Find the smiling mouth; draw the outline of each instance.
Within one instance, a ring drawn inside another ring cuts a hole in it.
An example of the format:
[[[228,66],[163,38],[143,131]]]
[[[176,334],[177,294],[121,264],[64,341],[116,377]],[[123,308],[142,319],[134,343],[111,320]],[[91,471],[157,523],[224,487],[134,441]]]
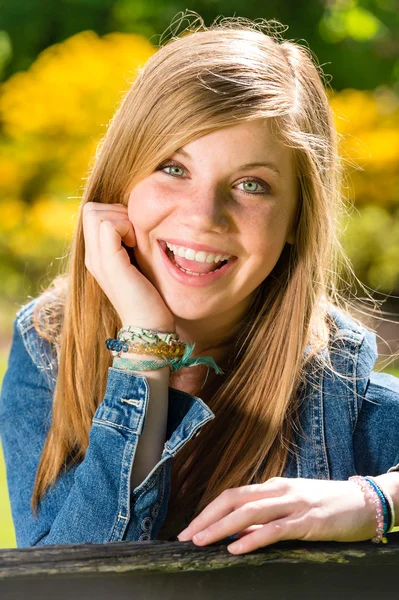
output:
[[[221,261],[218,263],[211,264],[207,263],[202,263],[194,260],[190,260],[180,257],[177,258],[181,264],[176,263],[175,253],[167,247],[166,242],[159,240],[159,242],[164,253],[173,266],[178,269],[183,273],[190,275],[201,277],[212,274],[220,270],[230,262],[232,262],[237,258],[232,256],[227,260]]]
[[[210,269],[202,273],[197,271],[193,271],[185,268],[180,265],[176,262],[174,253],[170,249],[166,248],[166,253],[170,261],[178,268],[182,271],[191,274],[200,276],[215,272],[222,268],[228,261],[222,261],[216,264]],[[193,269],[197,265],[206,263],[198,263],[198,261],[193,260],[188,262],[190,262],[193,264]]]

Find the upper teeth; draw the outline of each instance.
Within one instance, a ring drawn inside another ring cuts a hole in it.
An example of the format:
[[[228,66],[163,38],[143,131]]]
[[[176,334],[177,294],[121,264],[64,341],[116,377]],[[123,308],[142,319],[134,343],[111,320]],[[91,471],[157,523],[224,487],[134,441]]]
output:
[[[167,246],[174,254],[185,258],[188,260],[194,260],[202,263],[205,262],[210,263],[214,262],[216,263],[230,259],[230,255],[225,255],[209,253],[202,251],[196,251],[190,248],[187,248],[166,242]]]

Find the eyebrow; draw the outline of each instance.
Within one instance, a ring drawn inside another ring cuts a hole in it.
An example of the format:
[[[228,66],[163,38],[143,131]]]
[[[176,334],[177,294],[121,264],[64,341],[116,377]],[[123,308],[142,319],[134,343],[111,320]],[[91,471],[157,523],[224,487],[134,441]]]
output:
[[[245,164],[240,166],[238,170],[240,170],[258,167],[266,167],[280,175],[280,171],[275,163],[268,161],[264,162],[253,162]],[[192,161],[191,155],[181,148],[179,148],[173,153],[177,154],[181,154]]]

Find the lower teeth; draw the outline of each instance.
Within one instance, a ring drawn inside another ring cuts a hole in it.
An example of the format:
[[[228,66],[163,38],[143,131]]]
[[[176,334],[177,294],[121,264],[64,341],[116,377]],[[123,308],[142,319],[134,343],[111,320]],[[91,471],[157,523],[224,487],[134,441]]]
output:
[[[207,273],[199,273],[193,272],[187,269],[185,269],[181,267],[175,262],[173,253],[171,253],[172,255],[171,257],[168,250],[168,256],[171,261],[180,270],[185,273],[196,276],[203,276],[216,271],[220,269],[225,264],[225,260],[222,265],[216,269]]]

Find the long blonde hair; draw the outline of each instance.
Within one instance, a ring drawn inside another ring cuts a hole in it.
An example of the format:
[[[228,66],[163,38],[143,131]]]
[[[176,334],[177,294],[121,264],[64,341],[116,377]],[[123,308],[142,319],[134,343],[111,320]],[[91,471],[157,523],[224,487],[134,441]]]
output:
[[[171,37],[145,64],[121,103],[98,149],[84,191],[66,272],[52,283],[52,294],[58,301],[49,304],[54,332],[38,328],[40,334],[53,340],[59,352],[59,367],[54,395],[52,423],[43,449],[32,496],[32,509],[36,512],[39,501],[71,456],[82,461],[86,452],[93,415],[104,396],[108,371],[113,358],[103,344],[106,338],[115,336],[121,324],[117,313],[85,265],[85,250],[81,209],[86,202],[126,203],[130,190],[179,147],[214,130],[256,119],[268,119],[275,136],[293,150],[299,193],[294,245],[284,247],[276,267],[255,292],[249,311],[240,326],[226,379],[208,403],[216,417],[173,458],[170,502],[164,531],[176,535],[183,514],[196,515],[225,489],[280,476],[286,463],[295,427],[298,391],[305,378],[305,346],[311,347],[307,365],[328,344],[330,329],[327,315],[329,303],[347,305],[336,288],[340,264],[348,264],[339,241],[337,226],[343,206],[341,191],[342,165],[337,152],[337,135],[319,67],[306,47],[282,38],[278,22],[255,22],[240,18],[226,18],[206,28],[203,22]]]

